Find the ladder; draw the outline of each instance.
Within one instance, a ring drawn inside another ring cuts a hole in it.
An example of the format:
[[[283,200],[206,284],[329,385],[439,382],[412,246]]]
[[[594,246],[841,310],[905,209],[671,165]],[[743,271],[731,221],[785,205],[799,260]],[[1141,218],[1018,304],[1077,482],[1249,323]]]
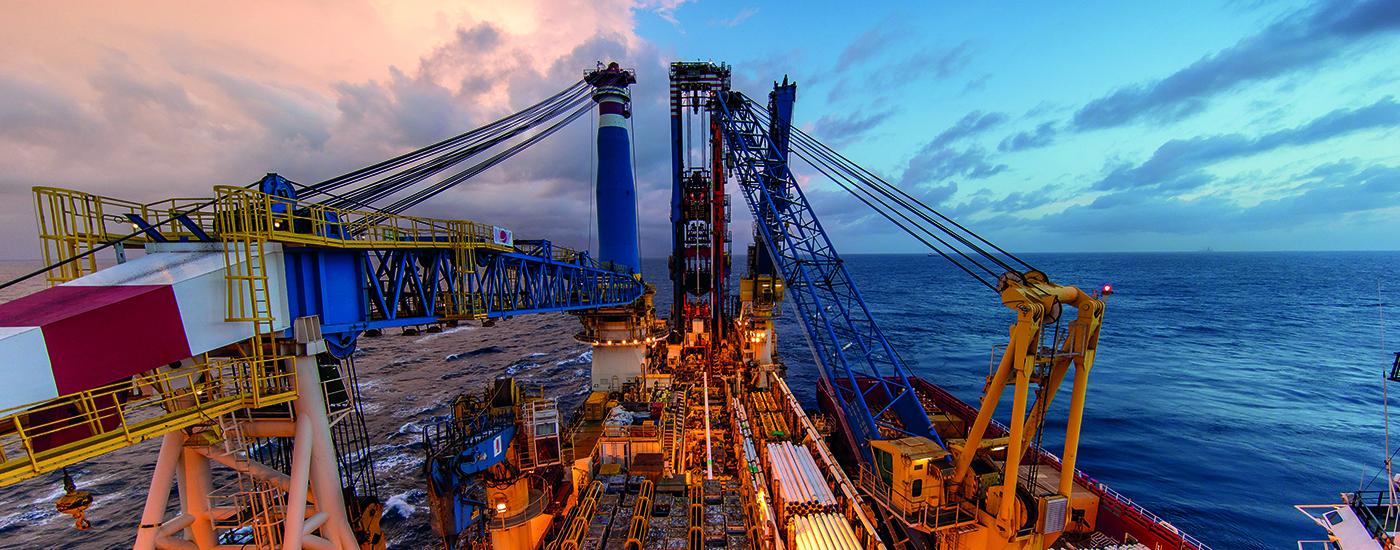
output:
[[[243,421],[231,414],[221,416],[215,421],[223,440],[216,447],[232,459],[237,476],[236,480],[210,494],[211,509],[215,509],[214,502],[221,501],[231,506],[235,513],[227,517],[215,521],[215,528],[228,530],[222,538],[228,543],[254,547],[260,550],[275,550],[281,547],[287,502],[285,492],[269,482],[257,479],[251,475],[248,442],[242,431]]]

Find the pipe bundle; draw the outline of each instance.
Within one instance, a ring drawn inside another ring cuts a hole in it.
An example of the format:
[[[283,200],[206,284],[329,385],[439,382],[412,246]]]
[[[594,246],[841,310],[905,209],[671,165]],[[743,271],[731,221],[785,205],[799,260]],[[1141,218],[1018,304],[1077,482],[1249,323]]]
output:
[[[842,515],[833,512],[793,517],[789,524],[790,547],[796,550],[860,550],[861,546],[858,542],[849,524]]]
[[[833,512],[837,510],[838,502],[808,449],[788,442],[770,443],[766,446],[771,476],[775,486],[775,496],[785,513],[790,516]]]

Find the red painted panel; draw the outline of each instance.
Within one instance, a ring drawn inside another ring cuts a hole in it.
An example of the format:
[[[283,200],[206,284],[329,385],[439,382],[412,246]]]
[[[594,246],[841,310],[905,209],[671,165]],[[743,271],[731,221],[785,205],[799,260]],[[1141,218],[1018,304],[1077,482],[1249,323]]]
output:
[[[55,310],[49,314],[35,313],[32,318],[45,320],[42,326],[58,392],[62,395],[90,389],[191,356],[172,286],[154,286],[119,286],[103,287],[59,286],[44,292],[67,289],[67,301],[52,300],[47,304]]]
[[[15,327],[42,326],[147,293],[170,288],[165,285],[137,285],[91,286],[65,285],[50,288],[4,303],[0,305],[0,326]]]
[[[115,394],[98,395],[91,403],[100,424],[100,432],[90,423],[90,417],[84,414],[77,404],[70,401],[64,406],[54,406],[54,403],[48,403],[22,417],[26,432],[33,434],[32,439],[33,452],[41,452],[117,429],[120,425],[120,419],[116,413],[116,407],[127,402],[127,393],[122,392]]]

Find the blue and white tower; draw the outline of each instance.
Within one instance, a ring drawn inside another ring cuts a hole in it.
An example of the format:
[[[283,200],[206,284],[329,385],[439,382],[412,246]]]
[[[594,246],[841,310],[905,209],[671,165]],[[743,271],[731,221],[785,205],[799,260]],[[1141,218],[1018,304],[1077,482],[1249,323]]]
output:
[[[640,274],[637,225],[636,189],[631,163],[631,149],[628,121],[631,115],[629,85],[636,82],[634,71],[619,68],[617,62],[587,74],[586,80],[595,87],[593,98],[599,108],[597,188],[597,222],[599,233],[599,260],[626,266]]]
[[[588,73],[584,79],[594,87],[593,99],[598,105],[599,113],[597,173],[597,223],[599,238],[598,260],[618,267],[626,266],[640,279],[639,247],[637,225],[637,201],[628,124],[631,113],[629,85],[636,82],[634,71],[621,68],[614,62]],[[654,290],[649,286],[642,299],[628,306],[602,309],[578,315],[585,329],[579,339],[593,346],[592,388],[597,391],[618,391],[622,385],[640,378],[643,385],[670,385],[664,377],[647,378],[645,367],[646,351],[660,336],[652,334],[653,307],[651,301]]]

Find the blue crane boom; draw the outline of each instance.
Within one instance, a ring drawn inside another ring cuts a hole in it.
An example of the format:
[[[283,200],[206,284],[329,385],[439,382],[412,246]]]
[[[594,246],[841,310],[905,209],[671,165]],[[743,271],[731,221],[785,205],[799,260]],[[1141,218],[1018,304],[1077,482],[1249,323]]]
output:
[[[823,376],[829,382],[858,442],[882,438],[880,427],[941,442],[908,379],[908,369],[879,328],[813,210],[787,166],[787,153],[773,137],[786,132],[774,132],[755,111],[754,103],[736,92],[722,92],[716,112],[723,130],[727,155],[726,163],[736,176],[764,241],[787,284]],[[859,451],[864,460],[870,461],[868,446],[862,446]],[[885,412],[892,412],[898,424],[883,419]],[[882,408],[871,408],[870,401],[883,403]],[[866,380],[874,381],[865,389],[860,389]],[[772,120],[785,121],[786,117],[772,116]]]

